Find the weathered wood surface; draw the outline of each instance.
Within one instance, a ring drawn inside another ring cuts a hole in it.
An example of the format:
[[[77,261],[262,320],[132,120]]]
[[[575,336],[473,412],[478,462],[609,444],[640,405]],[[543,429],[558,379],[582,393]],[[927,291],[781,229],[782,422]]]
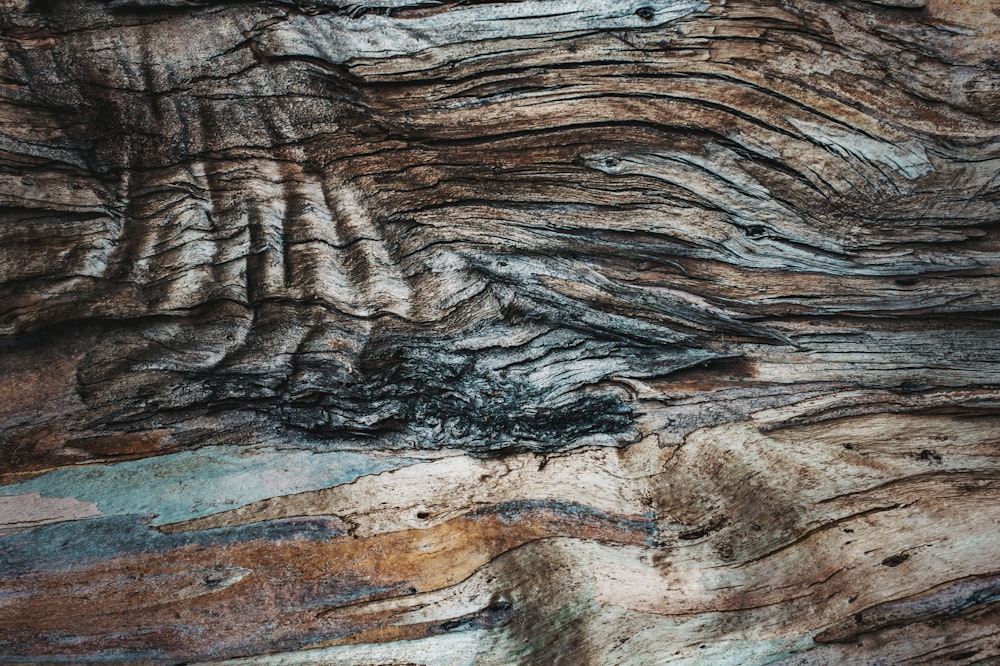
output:
[[[158,0],[1,0],[0,26],[0,663],[477,664],[974,664],[1000,661],[1000,7],[992,0],[725,0],[450,2],[383,0],[379,5]]]

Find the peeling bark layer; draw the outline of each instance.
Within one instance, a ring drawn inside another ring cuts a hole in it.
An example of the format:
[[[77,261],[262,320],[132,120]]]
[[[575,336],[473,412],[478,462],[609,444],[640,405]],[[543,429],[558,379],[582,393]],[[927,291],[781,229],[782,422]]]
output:
[[[726,0],[451,2],[382,0],[381,4],[176,2],[172,0],[2,0],[0,35],[0,661],[148,663],[696,664],[985,663],[998,658],[1000,413],[1000,6],[988,0]]]

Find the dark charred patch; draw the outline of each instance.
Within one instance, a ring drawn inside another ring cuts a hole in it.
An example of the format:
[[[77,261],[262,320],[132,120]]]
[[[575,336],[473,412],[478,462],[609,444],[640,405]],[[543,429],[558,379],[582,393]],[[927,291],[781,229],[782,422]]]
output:
[[[919,460],[937,463],[942,463],[943,459],[943,456],[935,451],[930,449],[922,449],[917,456]]]

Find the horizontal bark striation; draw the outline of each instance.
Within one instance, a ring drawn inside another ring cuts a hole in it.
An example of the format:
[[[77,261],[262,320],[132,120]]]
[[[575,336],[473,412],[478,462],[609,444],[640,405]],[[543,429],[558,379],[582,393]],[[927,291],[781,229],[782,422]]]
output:
[[[0,25],[0,449],[0,652],[19,658],[170,662],[316,648],[302,657],[348,664],[414,660],[404,641],[423,641],[429,663],[634,663],[759,663],[838,663],[876,652],[892,663],[972,662],[1000,655],[991,625],[995,588],[995,421],[1000,403],[1000,68],[1000,17],[989,2],[762,0],[525,0],[518,2],[175,2],[171,0],[4,0]],[[260,493],[242,491],[231,448],[256,456],[276,449],[290,456],[345,456],[361,479],[316,473],[296,486],[278,462],[259,463]],[[211,493],[181,474],[173,495],[153,457],[182,469],[213,469],[228,480]],[[156,492],[157,501],[108,499],[130,477]],[[538,576],[566,577],[566,589],[534,591]]]
[[[324,441],[377,436],[382,447],[459,447],[478,453],[636,441],[636,413],[648,409],[614,382],[620,377],[647,382],[715,359],[841,358],[849,384],[990,385],[997,381],[995,338],[988,331],[997,300],[996,183],[995,94],[959,81],[990,81],[987,30],[932,39],[935,17],[944,25],[964,17],[871,10],[862,5],[712,5],[700,2],[596,4],[584,11],[568,3],[362,8],[214,5],[180,11],[147,3],[32,5],[9,17],[8,116],[5,237],[11,242],[3,266],[3,331],[17,341],[47,328],[101,322],[76,376],[83,405],[71,429],[172,430],[182,446],[207,442],[191,421],[238,407],[223,425]],[[949,322],[941,333],[913,323],[913,314],[983,319],[985,325]],[[813,335],[797,327],[802,318],[836,318],[838,331]],[[887,358],[891,346],[922,357],[916,366]],[[948,369],[958,363],[978,375],[957,379]],[[813,365],[809,381],[837,377]],[[947,346],[926,343],[939,333],[952,339]]]

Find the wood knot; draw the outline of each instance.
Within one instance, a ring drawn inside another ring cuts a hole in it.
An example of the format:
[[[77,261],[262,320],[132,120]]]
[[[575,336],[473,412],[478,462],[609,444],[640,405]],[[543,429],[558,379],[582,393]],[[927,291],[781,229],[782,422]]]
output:
[[[891,567],[896,567],[904,562],[909,559],[910,555],[906,553],[900,553],[886,558],[880,563],[884,566]]]

